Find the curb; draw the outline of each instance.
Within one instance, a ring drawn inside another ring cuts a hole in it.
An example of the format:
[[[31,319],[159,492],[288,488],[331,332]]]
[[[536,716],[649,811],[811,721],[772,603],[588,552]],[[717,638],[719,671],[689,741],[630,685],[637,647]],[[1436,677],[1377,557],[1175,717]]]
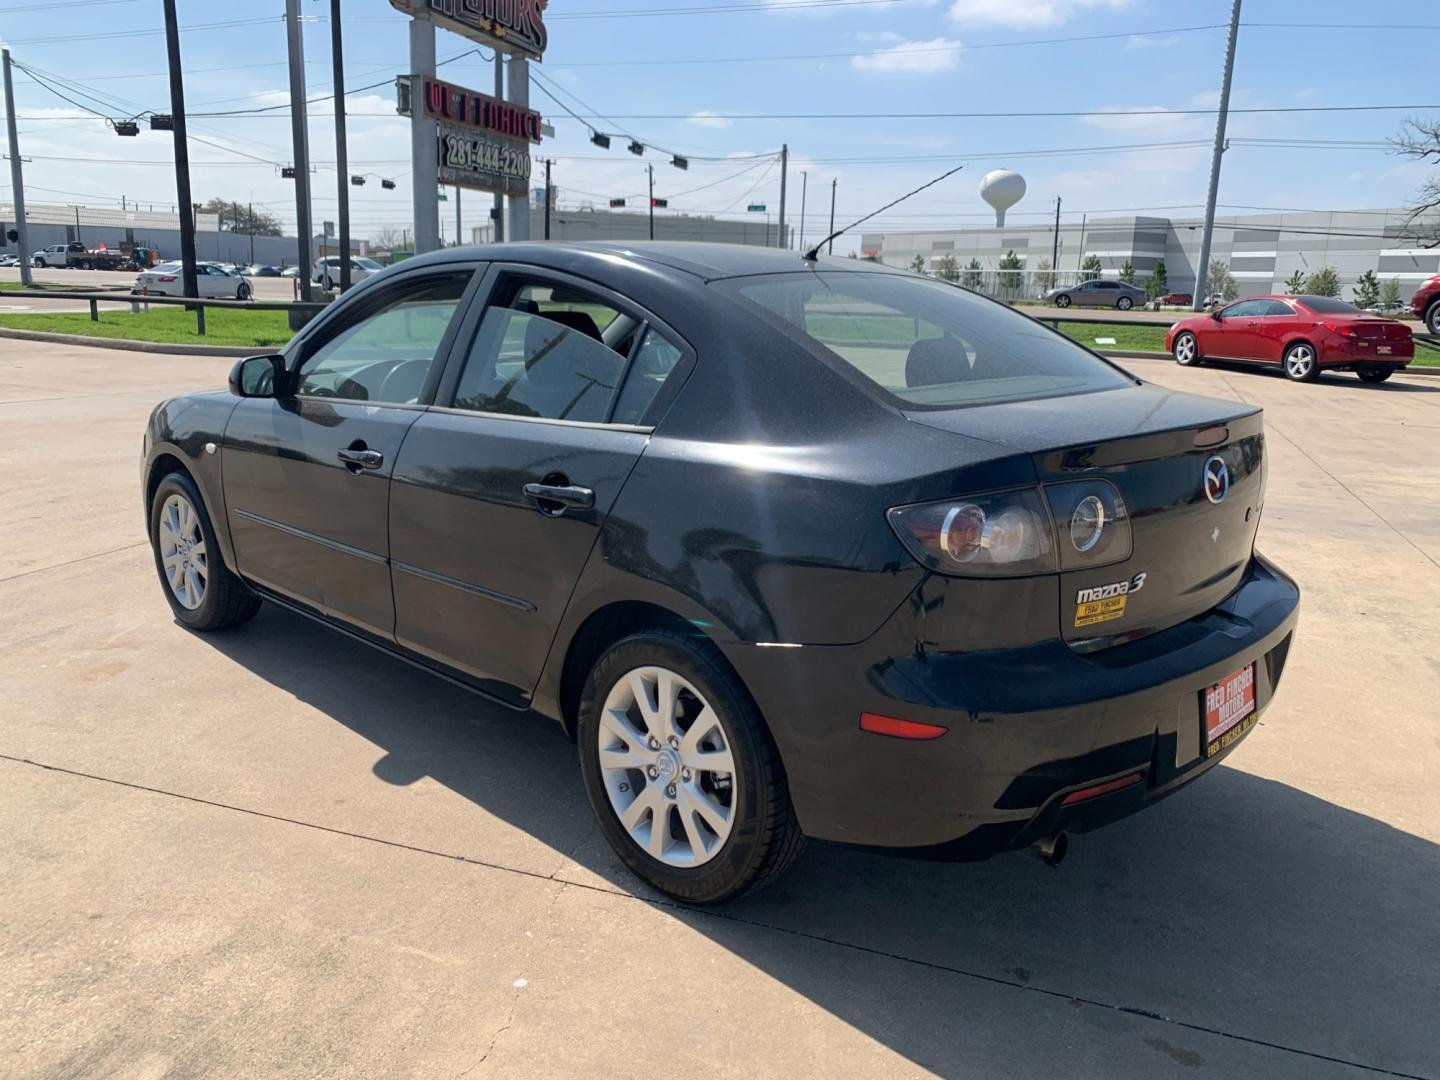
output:
[[[156,354],[228,357],[243,357],[261,354],[268,348],[275,352],[280,347],[250,346],[188,345],[184,344],[147,342],[113,338],[107,338],[0,327],[0,338],[4,338],[122,350]]]
[[[1169,361],[1173,358],[1169,353],[1157,352],[1127,351],[1101,351],[1100,355],[1113,359],[1149,359],[1165,361]],[[1440,377],[1440,367],[1425,367],[1411,364],[1398,374],[1415,375],[1433,377]]]

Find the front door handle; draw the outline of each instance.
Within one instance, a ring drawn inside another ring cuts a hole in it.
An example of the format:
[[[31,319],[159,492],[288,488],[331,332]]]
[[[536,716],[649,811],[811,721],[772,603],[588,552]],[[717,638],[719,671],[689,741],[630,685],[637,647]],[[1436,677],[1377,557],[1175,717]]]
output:
[[[593,508],[595,501],[594,489],[573,485],[555,485],[540,483],[526,483],[522,489],[526,496],[540,504],[540,508],[547,513],[558,514],[569,508],[582,509]],[[547,503],[557,505],[556,510],[546,506]]]
[[[348,467],[356,467],[362,469],[377,469],[383,466],[385,456],[379,450],[343,448],[337,451],[337,458]]]

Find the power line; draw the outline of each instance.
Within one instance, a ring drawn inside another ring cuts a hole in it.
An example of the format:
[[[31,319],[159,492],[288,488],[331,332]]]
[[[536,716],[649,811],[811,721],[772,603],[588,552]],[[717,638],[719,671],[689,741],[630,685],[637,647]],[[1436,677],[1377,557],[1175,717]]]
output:
[[[10,40],[7,44],[11,46],[22,45],[138,37],[164,35],[164,28],[139,30],[115,30],[103,33],[85,34],[71,34],[56,36]],[[278,21],[275,17],[189,25],[183,29],[187,33],[274,23]]]
[[[1154,117],[1199,115],[1212,116],[1219,110],[1212,108],[1162,108],[1147,109],[1111,109],[1089,110],[928,112],[818,113],[705,113],[707,119],[730,120],[828,120],[1061,118],[1147,116]],[[1231,114],[1276,114],[1440,110],[1440,104],[1420,104],[1263,107],[1229,108]],[[694,113],[647,114],[616,114],[609,120],[690,120]],[[592,112],[576,116],[583,122],[588,119],[608,119]]]

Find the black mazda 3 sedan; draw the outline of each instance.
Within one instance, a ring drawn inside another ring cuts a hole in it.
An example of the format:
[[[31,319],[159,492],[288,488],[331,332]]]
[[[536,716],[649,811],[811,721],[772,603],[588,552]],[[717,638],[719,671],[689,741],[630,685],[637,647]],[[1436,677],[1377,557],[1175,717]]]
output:
[[[1209,770],[1247,734],[1276,691],[1296,623],[1297,586],[1254,550],[1266,470],[1260,410],[1151,386],[1022,314],[954,286],[864,262],[734,246],[612,243],[462,247],[407,261],[365,281],[301,331],[282,353],[237,362],[227,391],[175,397],[155,408],[144,439],[144,504],[159,577],[177,620],[196,631],[235,627],[270,600],[520,710],[553,718],[577,742],[584,787],[608,841],[636,874],[664,893],[691,903],[718,902],[778,876],[808,837],[962,860],[1030,846],[1058,861],[1067,837],[1145,807]]]

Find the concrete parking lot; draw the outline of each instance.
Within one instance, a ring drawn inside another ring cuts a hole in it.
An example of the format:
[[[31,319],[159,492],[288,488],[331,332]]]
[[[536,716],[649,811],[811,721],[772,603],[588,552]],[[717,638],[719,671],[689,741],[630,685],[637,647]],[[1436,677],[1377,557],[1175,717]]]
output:
[[[1440,380],[1403,376],[1371,388],[1344,374],[1301,386],[1267,374],[1130,360],[1133,370],[1162,384],[1265,405],[1272,465],[1260,545],[1301,581],[1305,594],[1300,627],[1278,700],[1243,746],[1204,781],[1147,813],[1076,840],[1060,870],[1015,854],[972,866],[918,863],[814,845],[776,886],[715,912],[690,912],[643,892],[592,828],[571,746],[547,722],[522,719],[274,608],[230,635],[192,636],[170,619],[145,541],[136,477],[142,424],[157,398],[222,382],[230,361],[4,342],[0,352],[0,1075],[29,1077],[504,1076],[1440,1077],[1440,933],[1440,456]]]

